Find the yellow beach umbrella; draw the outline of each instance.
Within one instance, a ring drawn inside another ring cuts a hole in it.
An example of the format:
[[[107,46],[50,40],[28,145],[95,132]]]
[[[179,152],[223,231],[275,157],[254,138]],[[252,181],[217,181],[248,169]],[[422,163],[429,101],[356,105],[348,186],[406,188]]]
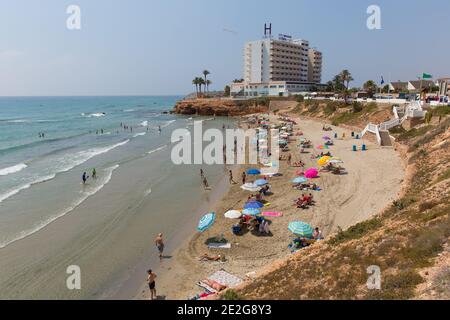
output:
[[[317,162],[319,166],[325,166],[331,158],[332,157],[326,156],[322,157],[317,161]]]

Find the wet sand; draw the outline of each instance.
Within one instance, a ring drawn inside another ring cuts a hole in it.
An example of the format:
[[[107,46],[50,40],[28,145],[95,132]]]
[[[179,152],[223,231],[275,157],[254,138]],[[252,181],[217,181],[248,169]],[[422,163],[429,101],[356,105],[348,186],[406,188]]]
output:
[[[241,210],[250,193],[240,189],[240,183],[232,185],[229,192],[209,210],[217,213],[216,222],[211,228],[203,233],[192,232],[193,236],[179,247],[171,259],[164,260],[158,268],[157,293],[167,299],[188,299],[203,291],[195,283],[218,270],[223,269],[245,280],[247,273],[256,272],[269,264],[290,254],[287,246],[292,238],[287,228],[289,222],[298,220],[307,222],[314,227],[318,226],[326,237],[337,231],[339,227],[344,229],[377,214],[397,197],[404,174],[404,170],[398,153],[392,148],[383,148],[368,140],[364,140],[368,148],[366,152],[353,152],[351,147],[355,144],[360,148],[363,141],[350,139],[350,131],[332,126],[333,132],[322,132],[322,123],[310,120],[297,120],[295,132],[300,131],[304,132],[304,137],[312,141],[314,146],[323,144],[322,135],[337,133],[340,138],[345,131],[346,140],[334,140],[335,145],[330,148],[331,155],[341,157],[348,174],[336,176],[330,173],[321,173],[319,178],[314,181],[323,189],[313,193],[317,205],[305,210],[293,207],[293,201],[303,193],[292,188],[291,180],[295,177],[296,168],[289,167],[286,161],[282,161],[280,171],[284,176],[269,179],[274,194],[264,198],[272,204],[265,209],[269,211],[279,211],[283,213],[283,217],[271,218],[270,228],[272,236],[260,237],[248,232],[241,237],[232,234],[231,227],[236,221],[224,218],[223,213],[231,209]],[[316,149],[309,149],[310,154],[300,154],[297,146],[298,142],[290,143],[292,162],[301,160],[306,163],[306,168],[317,167],[316,160],[311,159],[312,154],[321,153]],[[223,235],[232,245],[231,249],[221,249],[209,250],[206,244],[207,238]],[[223,263],[213,262],[199,262],[198,257],[205,253],[225,255],[227,261]],[[134,299],[148,299],[148,289],[144,283]],[[240,173],[247,168],[244,166],[234,173],[235,179],[240,182]],[[142,280],[146,279],[143,273]]]

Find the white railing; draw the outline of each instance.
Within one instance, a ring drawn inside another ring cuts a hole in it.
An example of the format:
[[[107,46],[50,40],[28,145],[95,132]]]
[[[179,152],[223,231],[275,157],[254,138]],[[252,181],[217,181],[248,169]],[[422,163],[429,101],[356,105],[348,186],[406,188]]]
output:
[[[377,141],[380,146],[381,144],[381,138],[379,130],[379,128],[377,125],[370,123],[366,126],[366,127],[361,133],[361,138],[368,132],[374,133],[376,136]]]
[[[395,118],[397,119],[394,119],[384,122],[379,125],[379,129],[382,130],[388,130],[399,125],[404,121],[402,117],[402,119]]]

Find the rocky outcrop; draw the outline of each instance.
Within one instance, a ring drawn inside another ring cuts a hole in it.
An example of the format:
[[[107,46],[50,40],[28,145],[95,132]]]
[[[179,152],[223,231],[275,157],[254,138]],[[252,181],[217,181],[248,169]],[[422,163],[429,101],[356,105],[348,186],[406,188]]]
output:
[[[190,99],[177,102],[174,108],[174,113],[186,115],[217,116],[237,116],[263,112],[267,112],[268,108],[266,106],[257,104],[256,100],[242,100],[220,99]]]

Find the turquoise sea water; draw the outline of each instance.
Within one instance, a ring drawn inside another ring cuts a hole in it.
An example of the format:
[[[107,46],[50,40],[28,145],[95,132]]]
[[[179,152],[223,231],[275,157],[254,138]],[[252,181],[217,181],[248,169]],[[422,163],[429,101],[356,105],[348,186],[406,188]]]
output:
[[[186,128],[191,120],[185,117],[163,113],[170,110],[181,97],[171,96],[154,96],[148,97],[10,97],[0,98],[0,248],[30,235],[44,228],[53,221],[69,213],[87,199],[101,190],[124,165],[142,157],[155,157],[157,153],[166,152],[165,158],[170,157],[170,134],[174,128]],[[89,178],[87,186],[80,186],[81,178],[84,171],[90,176],[93,168],[97,169],[98,179]],[[162,172],[169,164],[167,159],[156,166]],[[163,130],[159,135],[158,126]],[[44,138],[38,136],[44,132]],[[130,127],[125,130],[124,125]]]

